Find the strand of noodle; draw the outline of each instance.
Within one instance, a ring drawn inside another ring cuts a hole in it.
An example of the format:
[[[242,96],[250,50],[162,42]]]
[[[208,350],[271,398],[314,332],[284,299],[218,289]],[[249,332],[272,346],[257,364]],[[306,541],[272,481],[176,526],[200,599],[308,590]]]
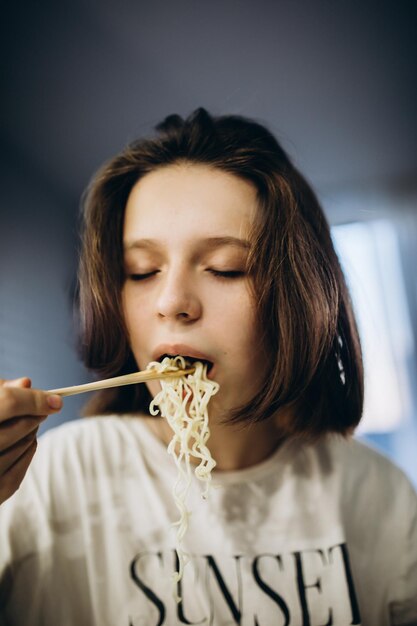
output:
[[[211,471],[216,465],[206,444],[210,435],[207,406],[210,399],[219,389],[219,384],[207,379],[207,366],[196,361],[194,373],[184,377],[161,380],[161,390],[155,397],[149,407],[151,415],[156,415],[160,412],[162,416],[166,418],[174,433],[166,451],[173,457],[177,470],[177,477],[173,490],[173,497],[180,514],[179,518],[172,526],[177,526],[176,545],[179,566],[178,571],[173,573],[173,594],[176,601],[181,601],[176,591],[178,583],[182,578],[185,565],[189,560],[189,555],[182,550],[182,543],[191,513],[186,506],[186,500],[191,484],[192,479],[190,455],[200,459],[200,464],[194,468],[194,475],[206,484],[203,497],[207,497],[211,481]],[[148,368],[152,367],[160,371],[174,371],[178,368],[185,369],[185,359],[179,356],[174,358],[166,357],[161,363],[155,362],[148,364]],[[189,441],[192,437],[194,441],[190,449]],[[180,452],[175,452],[178,443]]]

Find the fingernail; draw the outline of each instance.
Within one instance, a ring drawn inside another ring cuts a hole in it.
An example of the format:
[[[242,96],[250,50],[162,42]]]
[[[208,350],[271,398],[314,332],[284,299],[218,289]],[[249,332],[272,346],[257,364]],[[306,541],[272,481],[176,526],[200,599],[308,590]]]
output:
[[[18,378],[9,380],[4,383],[4,386],[8,387],[9,386],[16,386],[16,384],[19,384],[23,382],[24,378],[23,376],[22,378]]]
[[[53,409],[60,409],[62,406],[62,400],[60,396],[58,395],[52,395],[47,397],[47,402],[49,406]]]

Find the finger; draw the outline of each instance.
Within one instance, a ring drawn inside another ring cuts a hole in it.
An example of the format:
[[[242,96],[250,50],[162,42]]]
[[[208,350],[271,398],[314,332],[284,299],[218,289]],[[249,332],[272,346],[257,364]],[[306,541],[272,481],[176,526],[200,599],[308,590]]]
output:
[[[56,395],[49,395],[46,391],[14,387],[5,387],[4,385],[0,387],[0,422],[17,416],[30,415],[36,416],[47,415],[58,412],[63,407],[62,399]]]
[[[24,477],[36,451],[37,445],[36,438],[29,447],[6,472],[1,478],[0,487],[0,504],[6,500],[17,491]]]
[[[38,430],[37,426],[30,434],[20,440],[16,443],[0,453],[0,478],[13,466],[35,441]],[[2,483],[2,477],[0,480]]]
[[[38,417],[32,416],[17,417],[1,422],[0,423],[0,453],[7,450],[21,440],[35,432],[39,427],[40,422],[46,418],[46,415]]]
[[[22,377],[20,378],[11,380],[1,379],[0,380],[0,386],[11,387],[27,387],[25,388],[31,387],[31,379],[27,377]]]

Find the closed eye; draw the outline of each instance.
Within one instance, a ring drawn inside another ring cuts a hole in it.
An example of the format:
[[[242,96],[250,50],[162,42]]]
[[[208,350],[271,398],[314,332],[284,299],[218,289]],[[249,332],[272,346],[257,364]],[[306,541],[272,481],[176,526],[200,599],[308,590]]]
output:
[[[226,279],[235,279],[243,277],[246,273],[244,271],[234,270],[227,270],[223,271],[214,269],[208,269],[207,271],[214,276],[219,278]],[[140,274],[129,274],[128,277],[130,280],[138,282],[145,280],[159,273],[159,270],[155,270],[153,271]]]
[[[128,278],[133,281],[140,281],[149,278],[159,272],[156,269],[155,271],[139,274],[132,274],[128,275]]]
[[[228,271],[222,271],[214,269],[209,269],[208,271],[213,275],[220,278],[229,279],[234,279],[239,278],[244,276],[245,272],[243,271],[232,270]]]

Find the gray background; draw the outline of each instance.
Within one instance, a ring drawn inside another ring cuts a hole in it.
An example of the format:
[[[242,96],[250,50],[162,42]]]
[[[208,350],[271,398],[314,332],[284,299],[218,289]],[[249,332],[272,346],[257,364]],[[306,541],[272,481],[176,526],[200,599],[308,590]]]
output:
[[[417,336],[417,183],[416,3],[412,1],[385,2],[286,1],[200,1],[66,0],[59,2],[17,2],[1,11],[2,85],[0,127],[0,377],[30,376],[35,387],[52,388],[91,380],[75,356],[71,302],[77,262],[79,197],[95,169],[133,138],[149,131],[164,116],[175,111],[185,115],[201,104],[214,113],[237,113],[254,117],[269,126],[318,192],[331,224],[388,216],[395,222],[402,246],[402,261],[413,328]],[[84,396],[67,398],[62,414],[49,419],[48,426],[76,417]],[[395,457],[402,454],[392,436],[374,440]],[[409,366],[416,383],[415,361]]]

